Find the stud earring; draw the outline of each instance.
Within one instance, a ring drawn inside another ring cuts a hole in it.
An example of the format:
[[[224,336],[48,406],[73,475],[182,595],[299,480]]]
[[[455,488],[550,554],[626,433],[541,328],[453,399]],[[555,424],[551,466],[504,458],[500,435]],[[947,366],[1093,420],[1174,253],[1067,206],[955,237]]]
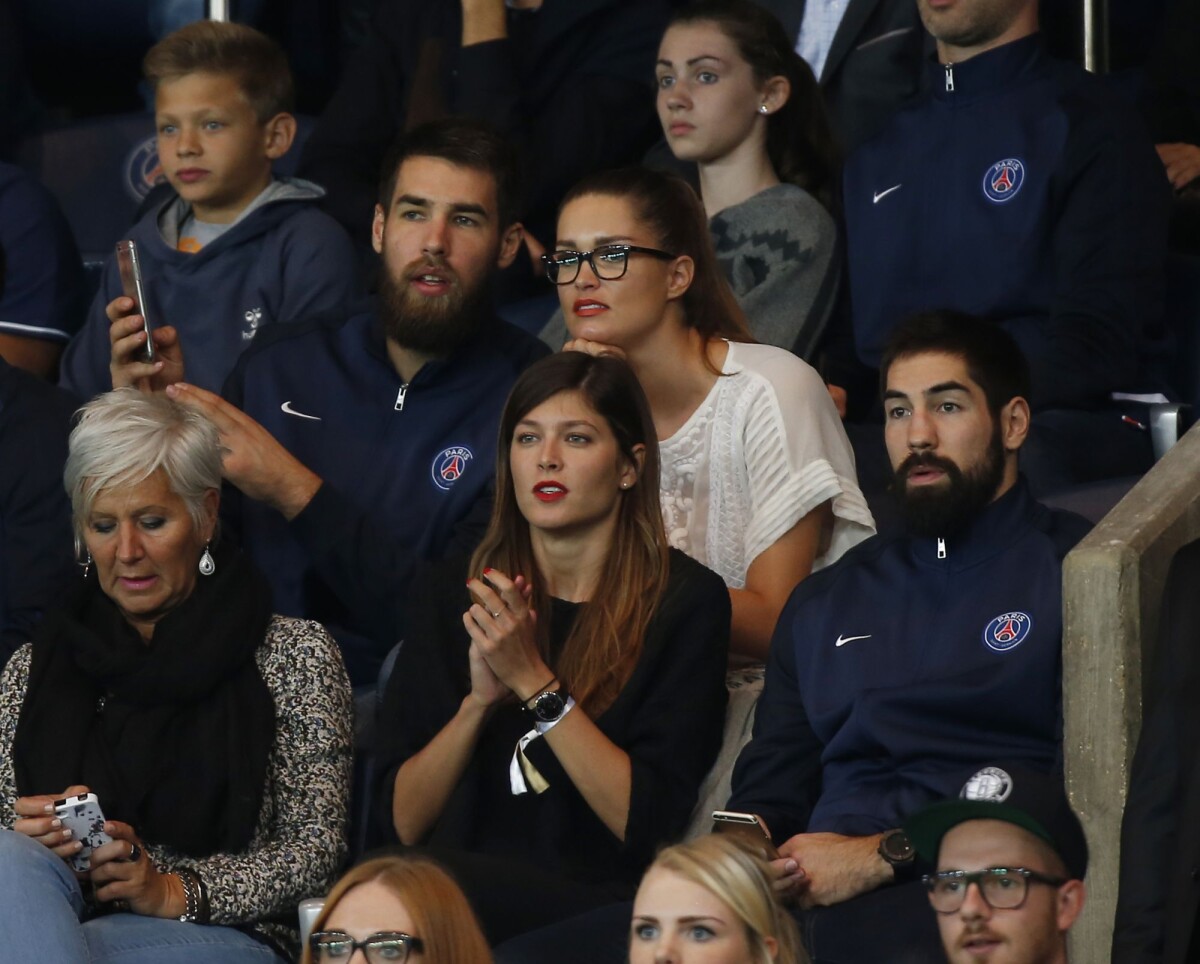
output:
[[[758,109],[759,113],[764,115],[768,114],[768,108],[766,104],[762,104]]]
[[[205,549],[199,561],[198,567],[199,571],[202,575],[209,576],[215,572],[215,562],[212,556],[209,547],[207,543]]]

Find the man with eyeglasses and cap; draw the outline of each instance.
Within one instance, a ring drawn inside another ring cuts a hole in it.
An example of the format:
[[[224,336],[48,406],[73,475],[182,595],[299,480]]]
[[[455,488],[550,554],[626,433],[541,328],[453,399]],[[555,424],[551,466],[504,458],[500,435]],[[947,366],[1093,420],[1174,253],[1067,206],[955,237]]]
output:
[[[950,964],[985,961],[991,964],[1066,964],[1068,931],[1084,907],[1088,850],[1083,830],[1065,795],[1060,778],[1003,764],[979,768],[965,783],[959,797],[929,806],[906,821],[905,830],[920,856],[934,863],[937,871],[923,877]]]

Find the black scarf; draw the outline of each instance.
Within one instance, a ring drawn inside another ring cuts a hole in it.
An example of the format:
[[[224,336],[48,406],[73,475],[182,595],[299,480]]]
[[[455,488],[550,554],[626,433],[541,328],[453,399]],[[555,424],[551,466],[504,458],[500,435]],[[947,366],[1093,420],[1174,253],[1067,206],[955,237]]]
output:
[[[199,576],[190,596],[158,622],[147,645],[99,587],[94,573],[71,594],[63,608],[46,616],[35,635],[27,692],[21,710],[12,752],[19,795],[58,793],[71,784],[85,784],[96,794],[107,818],[127,822],[146,840],[197,857],[246,849],[257,821],[275,725],[273,700],[253,658],[270,622],[270,590],[264,578],[233,549],[216,552],[217,571],[211,577]]]

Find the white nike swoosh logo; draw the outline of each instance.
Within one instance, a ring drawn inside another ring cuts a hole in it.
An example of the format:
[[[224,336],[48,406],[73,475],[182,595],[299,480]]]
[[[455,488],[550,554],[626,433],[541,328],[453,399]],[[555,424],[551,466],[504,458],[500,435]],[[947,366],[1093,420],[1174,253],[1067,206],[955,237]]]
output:
[[[840,647],[849,642],[852,641],[871,638],[871,634],[845,637],[839,634],[839,636],[836,642],[836,647]]]
[[[281,409],[284,413],[298,417],[311,420],[321,420],[320,417],[307,414],[294,410],[291,406],[290,400],[283,403],[282,402]]]
[[[873,198],[873,203],[877,204],[881,199],[901,188],[903,184],[898,184],[883,191],[874,193]]]

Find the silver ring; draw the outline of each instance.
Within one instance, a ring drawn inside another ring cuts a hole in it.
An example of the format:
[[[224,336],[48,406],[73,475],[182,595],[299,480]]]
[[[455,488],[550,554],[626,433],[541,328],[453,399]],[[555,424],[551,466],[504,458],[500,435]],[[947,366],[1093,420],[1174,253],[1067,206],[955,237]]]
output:
[[[129,855],[127,858],[127,862],[137,862],[140,858],[142,851],[139,845],[135,842],[131,842],[131,847]]]
[[[495,619],[499,618],[501,614],[501,611],[494,611],[496,612],[489,611],[490,615]]]

